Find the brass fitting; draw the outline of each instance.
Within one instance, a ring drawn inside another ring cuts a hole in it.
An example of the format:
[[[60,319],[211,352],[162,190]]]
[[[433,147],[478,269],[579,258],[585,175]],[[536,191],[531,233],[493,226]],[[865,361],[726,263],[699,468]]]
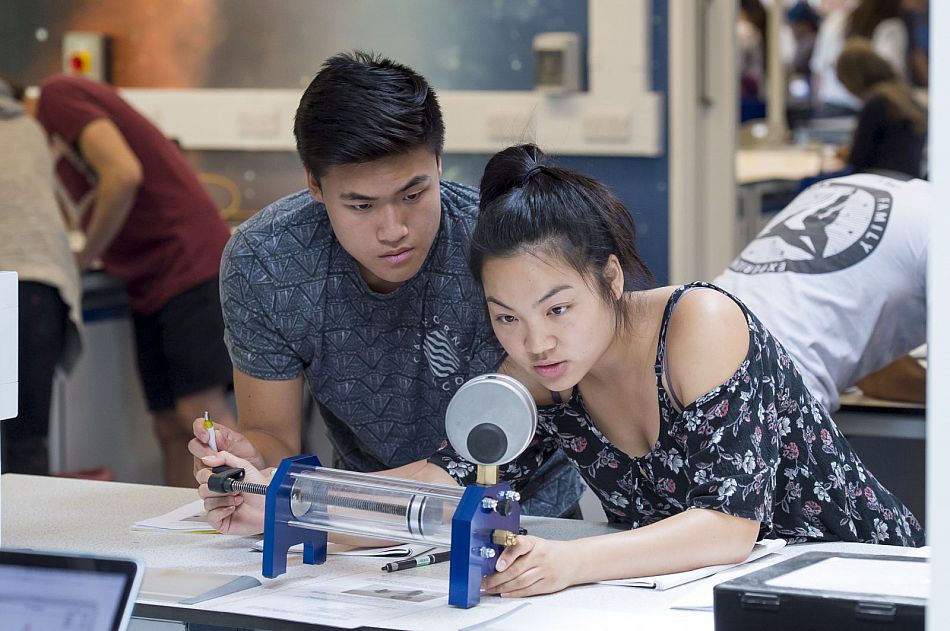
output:
[[[490,486],[498,484],[499,477],[498,466],[496,465],[477,465],[477,475],[476,484],[483,486]]]
[[[502,529],[492,530],[492,542],[496,545],[508,547],[514,545],[517,541],[517,534],[507,530]]]

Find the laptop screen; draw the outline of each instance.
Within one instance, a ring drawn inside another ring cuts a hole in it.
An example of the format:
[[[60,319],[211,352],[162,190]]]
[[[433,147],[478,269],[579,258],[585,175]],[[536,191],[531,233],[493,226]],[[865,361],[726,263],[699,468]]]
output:
[[[143,573],[141,564],[133,560],[75,555],[42,553],[27,551],[0,550],[0,619],[5,629],[21,629],[57,631],[123,631],[127,627]]]

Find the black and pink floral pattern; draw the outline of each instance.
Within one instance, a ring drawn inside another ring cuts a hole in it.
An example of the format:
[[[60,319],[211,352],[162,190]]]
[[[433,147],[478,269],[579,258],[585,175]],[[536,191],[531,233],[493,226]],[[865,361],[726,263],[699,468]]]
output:
[[[661,379],[665,359],[667,327],[674,307],[686,290],[704,287],[727,293],[707,283],[692,283],[674,291],[664,313],[655,364],[660,420],[659,440],[649,453],[634,459],[610,443],[590,420],[577,387],[569,401],[540,409],[539,432],[554,438],[598,496],[610,521],[641,527],[692,508],[710,509],[761,522],[760,537],[782,537],[794,542],[839,540],[910,546],[924,545],[924,532],[914,515],[869,472],[821,405],[810,395],[786,350],[745,306],[733,297],[746,315],[750,338],[748,355],[728,380],[677,412]]]

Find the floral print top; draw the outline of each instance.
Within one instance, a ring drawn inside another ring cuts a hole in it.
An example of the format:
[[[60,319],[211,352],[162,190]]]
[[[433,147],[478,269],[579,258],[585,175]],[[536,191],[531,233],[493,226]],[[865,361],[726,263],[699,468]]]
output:
[[[591,422],[577,387],[569,400],[539,409],[539,431],[554,437],[601,501],[610,521],[640,527],[692,508],[703,508],[761,522],[760,537],[781,537],[795,542],[836,540],[910,546],[924,545],[924,532],[914,515],[868,471],[822,406],[810,395],[786,350],[742,303],[718,287],[704,283],[694,283],[678,288],[669,299],[663,316],[655,364],[660,420],[659,440],[645,456],[633,458],[613,445]],[[669,321],[678,300],[688,291],[701,286],[720,291],[737,302],[747,318],[750,339],[748,353],[732,377],[678,412],[660,378],[666,364],[666,338]]]

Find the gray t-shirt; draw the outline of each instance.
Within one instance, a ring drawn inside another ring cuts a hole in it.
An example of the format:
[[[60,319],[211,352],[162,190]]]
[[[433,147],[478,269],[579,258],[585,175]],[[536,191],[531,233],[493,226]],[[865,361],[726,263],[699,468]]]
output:
[[[278,200],[240,226],[229,242],[223,255],[220,280],[226,342],[235,367],[253,377],[266,380],[290,380],[304,374],[314,397],[330,414],[326,417],[331,442],[347,468],[372,472],[428,458],[445,447],[444,415],[449,401],[458,387],[472,377],[496,370],[504,352],[493,336],[480,285],[470,276],[467,265],[468,244],[478,211],[478,190],[455,183],[441,182],[442,216],[437,236],[419,273],[392,293],[378,294],[366,285],[355,262],[335,238],[324,208],[306,190]],[[579,498],[583,484],[551,443],[537,444],[520,460],[522,470],[548,487],[540,514],[559,514]]]

